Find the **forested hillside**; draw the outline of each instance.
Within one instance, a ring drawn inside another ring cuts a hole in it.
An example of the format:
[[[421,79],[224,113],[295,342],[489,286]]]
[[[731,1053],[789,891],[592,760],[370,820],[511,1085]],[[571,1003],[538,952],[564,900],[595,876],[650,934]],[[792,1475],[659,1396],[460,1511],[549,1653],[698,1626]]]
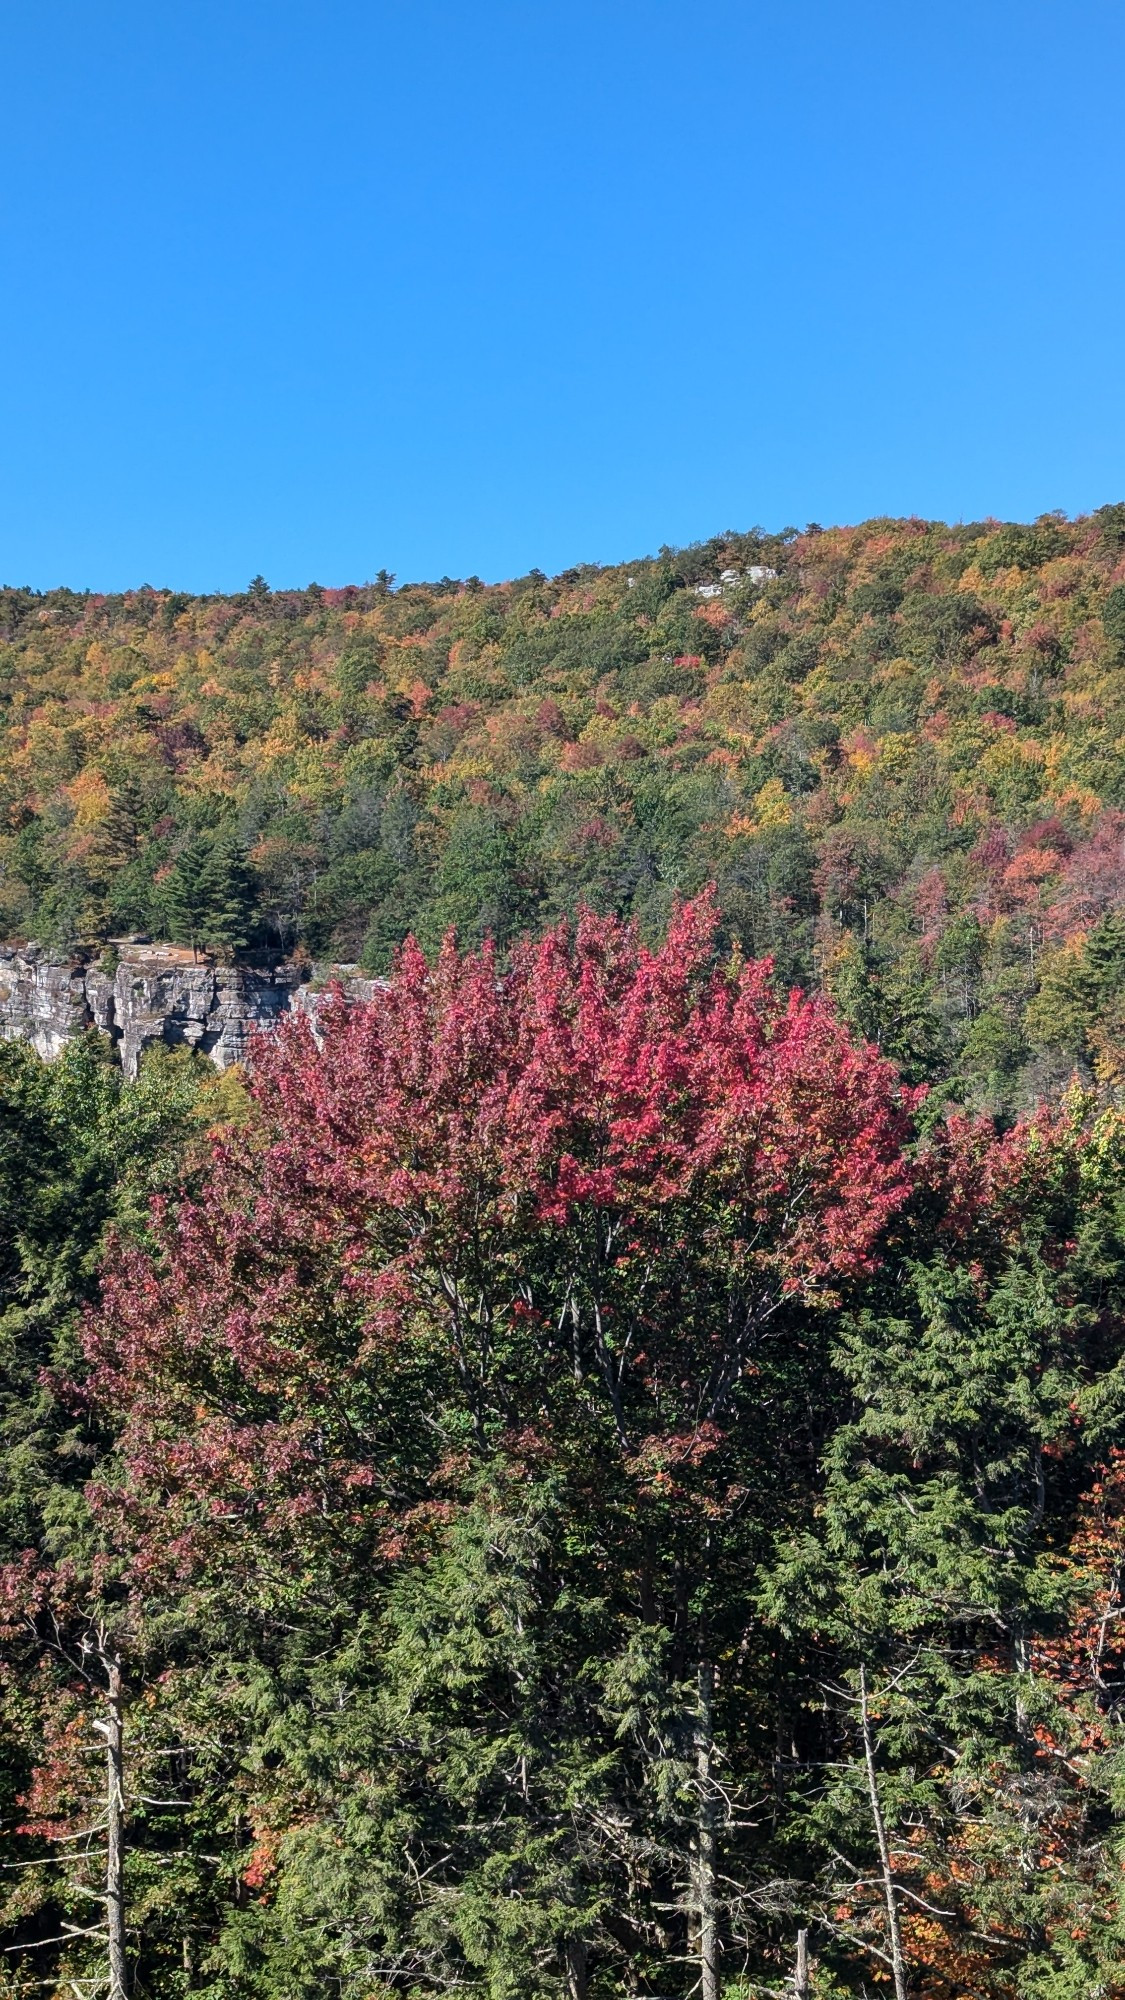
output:
[[[260,579],[238,598],[2,593],[2,929],[93,960],[129,932],[182,940],[223,958],[360,961],[384,980],[316,992],[221,1075],[201,1053],[152,1046],[133,1077],[92,1030],[44,1064],[22,1043],[0,1042],[0,2000],[975,2000],[1125,2000],[1125,505],[1029,525],[900,523],[746,536],[564,577],[272,593]]]
[[[953,526],[910,520],[774,536],[734,534],[617,568],[588,568],[491,587],[469,581],[273,593],[258,579],[243,596],[194,598],[146,588],[120,597],[6,590],[0,598],[3,832],[0,848],[0,930],[91,951],[115,934],[140,930],[229,952],[301,952],[382,970],[409,929],[430,949],[451,924],[468,943],[490,933],[502,946],[585,902],[661,934],[675,897],[715,880],[727,935],[751,955],[773,953],[783,978],[827,984],[850,1019],[919,1079],[947,1076],[967,1101],[1007,1110],[1031,1104],[1074,1071],[1115,1089],[1125,999],[1125,506],[1080,519]]]

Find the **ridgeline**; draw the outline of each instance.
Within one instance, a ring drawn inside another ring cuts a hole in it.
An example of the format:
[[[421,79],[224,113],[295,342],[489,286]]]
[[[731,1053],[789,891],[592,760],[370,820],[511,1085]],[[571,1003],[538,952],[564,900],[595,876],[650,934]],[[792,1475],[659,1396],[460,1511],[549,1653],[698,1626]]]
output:
[[[120,596],[6,589],[0,596],[0,935],[93,953],[115,934],[141,932],[252,959],[306,954],[382,972],[409,931],[431,949],[450,925],[465,942],[537,931],[579,904],[636,918],[644,936],[661,935],[675,898],[715,880],[727,934],[747,955],[773,954],[783,979],[826,984],[851,1021],[919,1080],[943,1079],[968,1104],[1010,1113],[1053,1093],[1075,1068],[1112,1091],[1125,1003],[1125,505],[1073,521],[1050,515],[1031,525],[878,520],[854,528],[737,534],[633,563],[484,586],[476,580],[271,592],[260,578],[241,596],[192,596],[145,588]]]

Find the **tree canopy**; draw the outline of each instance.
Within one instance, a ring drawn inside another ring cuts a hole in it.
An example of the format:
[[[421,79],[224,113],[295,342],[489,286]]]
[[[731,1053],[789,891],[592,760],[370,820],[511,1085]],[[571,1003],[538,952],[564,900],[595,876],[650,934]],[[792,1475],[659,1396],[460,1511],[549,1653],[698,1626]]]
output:
[[[663,1996],[831,1995],[1056,2000],[1125,1992],[1120,1819],[1123,1301],[1122,1116],[1079,1094],[1004,1128],[930,1103],[824,994],[801,994],[731,947],[717,902],[707,895],[676,908],[662,943],[591,910],[509,950],[404,947],[386,989],[363,1007],[336,998],[257,1043],[244,1095],[168,1101],[168,1153],[140,1173],[154,1202],[96,1211],[113,1235],[98,1297],[79,1276],[58,1297],[76,1332],[39,1376],[43,1431],[3,1570],[10,1992],[106,1982],[105,1909],[121,1905],[119,1992],[239,2000]],[[194,1058],[152,1077],[196,1077]]]

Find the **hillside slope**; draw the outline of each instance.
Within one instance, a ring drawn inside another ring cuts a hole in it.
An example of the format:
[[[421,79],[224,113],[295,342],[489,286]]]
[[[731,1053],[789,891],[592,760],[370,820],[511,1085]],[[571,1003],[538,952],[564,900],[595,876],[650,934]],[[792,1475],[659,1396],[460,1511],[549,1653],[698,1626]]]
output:
[[[826,981],[850,1017],[920,1078],[946,1077],[965,1100],[1008,1110],[1057,1089],[1075,1067],[1109,1093],[1125,1082],[1125,504],[1073,521],[953,526],[908,519],[778,536],[732,534],[635,564],[514,580],[272,592],[259,580],[240,596],[0,592],[0,933],[93,951],[118,932],[147,931],[229,952],[302,952],[382,969],[409,928],[432,947],[447,927],[504,942],[587,901],[660,932],[675,896],[715,879],[729,936],[750,953],[773,952],[785,978]]]

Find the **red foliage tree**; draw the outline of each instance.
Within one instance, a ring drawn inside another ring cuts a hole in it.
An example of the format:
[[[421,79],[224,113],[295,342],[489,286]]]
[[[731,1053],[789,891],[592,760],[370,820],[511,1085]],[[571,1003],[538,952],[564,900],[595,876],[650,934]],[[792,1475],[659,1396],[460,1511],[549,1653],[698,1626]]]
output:
[[[682,908],[663,947],[651,952],[619,923],[584,915],[572,940],[563,928],[519,950],[504,973],[489,949],[462,957],[449,940],[432,968],[409,943],[386,992],[362,1009],[328,998],[318,1028],[293,1022],[257,1045],[252,1089],[261,1120],[254,1143],[219,1148],[205,1199],[160,1217],[162,1258],[122,1250],[108,1276],[104,1312],[87,1333],[94,1396],[125,1417],[121,1443],[134,1496],[160,1495],[151,1549],[182,1556],[230,1515],[275,1531],[301,1517],[401,1524],[404,1509],[433,1503],[444,1451],[404,1448],[431,1405],[458,1396],[477,1450],[558,1439],[581,1422],[634,1468],[704,1456],[730,1418],[733,1393],[767,1324],[787,1300],[819,1298],[870,1266],[881,1231],[909,1192],[902,1148],[907,1106],[890,1064],[851,1040],[823,1000],[774,993],[766,965],[714,966],[714,911],[706,898]],[[427,1468],[418,1490],[405,1465]]]
[[[788,1442],[779,1376],[801,1374],[780,1329],[873,1268],[881,1235],[912,1190],[903,1147],[911,1101],[876,1050],[853,1043],[825,1000],[775,992],[767,964],[716,963],[714,909],[707,897],[681,908],[661,949],[647,950],[630,927],[591,916],[520,948],[504,971],[489,948],[463,957],[450,939],[432,966],[408,943],[386,991],[362,1009],[329,995],[316,1023],[290,1022],[255,1048],[253,1137],[218,1149],[204,1198],[157,1216],[159,1255],[121,1249],[107,1274],[103,1313],[87,1328],[91,1394],[118,1424],[120,1478],[99,1497],[145,1588],[196,1581],[264,1611],[319,1586],[328,1600],[371,1603],[394,1566],[472,1503],[484,1467],[551,1474],[578,1542],[598,1547],[596,1587],[673,1639],[668,1687],[691,1706],[696,1769],[690,1902],[705,1994],[718,1991],[714,1903],[718,1825],[711,1748],[718,1727],[716,1665],[751,1617],[745,1535],[731,1534],[752,1489],[768,1539],[771,1485]]]
[[[928,1246],[983,1273],[1006,1258],[1032,1196],[1041,1208],[1071,1158],[1046,1116],[999,1139],[987,1121],[944,1122],[916,1160],[906,1150],[913,1099],[875,1049],[854,1042],[825,1000],[777,992],[768,965],[721,961],[707,898],[681,908],[663,947],[647,950],[628,926],[591,916],[520,948],[505,969],[490,949],[462,955],[450,939],[432,965],[409,943],[386,990],[361,1008],[330,992],[315,1019],[292,1019],[254,1050],[252,1123],[217,1147],[200,1197],[155,1211],[155,1252],[119,1246],[85,1337],[91,1400],[112,1423],[118,1446],[91,1495],[104,1539],[124,1564],[125,1585],[177,1634],[209,1621],[282,1647],[316,1601],[317,1632],[386,1633],[423,1576],[450,1575],[451,1552],[485,1513],[497,1549],[517,1546],[506,1512],[521,1486],[554,1496],[559,1547],[536,1541],[519,1611],[544,1633],[545,1678],[509,1673],[494,1701],[518,1735],[531,1702],[540,1740],[557,1734],[568,1603],[597,1605],[598,1637],[570,1719],[571,1771],[615,1771],[615,1813],[578,1823],[557,1946],[579,1950],[565,1923],[587,1879],[646,1880],[650,1910],[684,1910],[706,2000],[717,1992],[723,1850],[741,1837],[731,1769],[748,1798],[771,1781],[777,1648],[755,1592],[785,1530],[808,1526],[822,1486],[816,1462],[846,1391],[828,1356],[841,1295],[872,1277],[886,1247]],[[316,1811],[262,1774],[248,1784],[263,1847],[244,1882],[258,1889],[288,1865],[274,1835]],[[618,1911],[609,1950],[667,1952],[685,1943]],[[558,1839],[548,1777],[524,1774],[521,1812]],[[619,1841],[608,1875],[586,1867],[587,1842]],[[794,1708],[801,1709],[807,1668],[790,1660]]]

